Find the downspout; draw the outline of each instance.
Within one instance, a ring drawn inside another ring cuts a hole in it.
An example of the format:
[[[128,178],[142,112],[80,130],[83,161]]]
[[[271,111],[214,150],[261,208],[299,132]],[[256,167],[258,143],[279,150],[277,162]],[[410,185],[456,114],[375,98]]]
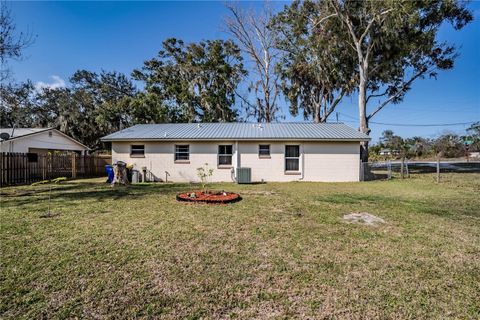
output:
[[[235,157],[236,155],[235,165],[232,169],[231,175],[234,182],[237,182],[236,172],[239,167],[240,161],[240,154],[238,145],[238,141],[235,141]]]
[[[303,142],[300,146],[301,152],[301,176],[299,180],[303,180],[304,178],[304,163],[305,165],[304,156],[304,145]]]

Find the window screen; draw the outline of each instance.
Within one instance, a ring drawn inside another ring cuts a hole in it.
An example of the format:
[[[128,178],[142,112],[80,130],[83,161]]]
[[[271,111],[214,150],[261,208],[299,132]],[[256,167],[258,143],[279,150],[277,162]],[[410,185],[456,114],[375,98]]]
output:
[[[176,145],[175,148],[175,161],[189,160],[189,145]]]
[[[233,155],[232,148],[233,150],[232,145],[219,145],[218,154],[218,164],[221,165],[231,165],[232,163],[232,153]]]
[[[299,151],[299,147],[298,145],[294,145],[292,146],[286,146],[285,149],[285,170],[288,171],[299,171],[299,155],[300,155]]]
[[[265,157],[270,156],[270,145],[259,145],[259,156],[262,157],[262,156]]]

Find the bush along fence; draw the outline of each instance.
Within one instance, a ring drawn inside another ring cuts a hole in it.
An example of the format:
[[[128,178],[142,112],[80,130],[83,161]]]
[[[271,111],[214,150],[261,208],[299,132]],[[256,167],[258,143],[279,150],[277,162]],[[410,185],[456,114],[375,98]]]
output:
[[[52,179],[60,177],[66,177],[71,179],[80,178],[98,177],[105,176],[105,166],[111,163],[111,157],[107,156],[79,155],[75,153],[63,154],[47,154],[25,153],[0,153],[0,186],[22,185],[29,184],[39,181]]]
[[[405,160],[361,163],[360,172],[360,180],[365,181],[383,179],[390,179],[394,176],[400,178],[408,178],[412,174],[436,173],[437,182],[440,182],[441,178],[441,173],[480,173],[480,161],[453,161],[436,159],[435,161],[427,161]]]

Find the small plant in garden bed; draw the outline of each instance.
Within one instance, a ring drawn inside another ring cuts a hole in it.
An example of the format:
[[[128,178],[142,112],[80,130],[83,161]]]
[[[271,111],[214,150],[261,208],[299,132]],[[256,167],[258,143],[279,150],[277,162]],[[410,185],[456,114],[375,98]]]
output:
[[[197,176],[200,178],[202,186],[204,193],[208,194],[208,190],[206,189],[208,181],[213,174],[213,169],[208,167],[208,163],[204,163],[206,164],[202,167],[197,168]]]

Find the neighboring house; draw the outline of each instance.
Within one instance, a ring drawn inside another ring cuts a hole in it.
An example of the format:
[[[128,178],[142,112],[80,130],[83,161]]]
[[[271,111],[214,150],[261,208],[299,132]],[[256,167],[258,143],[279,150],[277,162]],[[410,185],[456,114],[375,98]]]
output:
[[[474,158],[476,158],[480,159],[480,152],[476,151],[477,152],[469,152],[469,157]]]
[[[112,143],[112,162],[122,161],[134,165],[136,170],[146,169],[158,180],[164,180],[167,175],[169,180],[179,182],[198,181],[197,169],[207,163],[214,171],[211,181],[236,181],[236,169],[242,167],[251,168],[251,177],[253,181],[359,181],[360,171],[360,142],[371,140],[368,136],[340,123],[278,123],[262,124],[240,123],[190,123],[186,124],[153,124],[137,125],[103,137],[102,141]]]
[[[388,156],[394,155],[398,155],[400,154],[399,150],[393,150],[386,148],[387,149],[382,149],[379,151],[379,155]]]
[[[0,133],[7,133],[9,136],[8,140],[0,140],[1,146],[1,152],[30,153],[44,154],[52,151],[69,152],[76,152],[84,155],[89,148],[76,140],[55,129],[51,128],[0,128]]]

